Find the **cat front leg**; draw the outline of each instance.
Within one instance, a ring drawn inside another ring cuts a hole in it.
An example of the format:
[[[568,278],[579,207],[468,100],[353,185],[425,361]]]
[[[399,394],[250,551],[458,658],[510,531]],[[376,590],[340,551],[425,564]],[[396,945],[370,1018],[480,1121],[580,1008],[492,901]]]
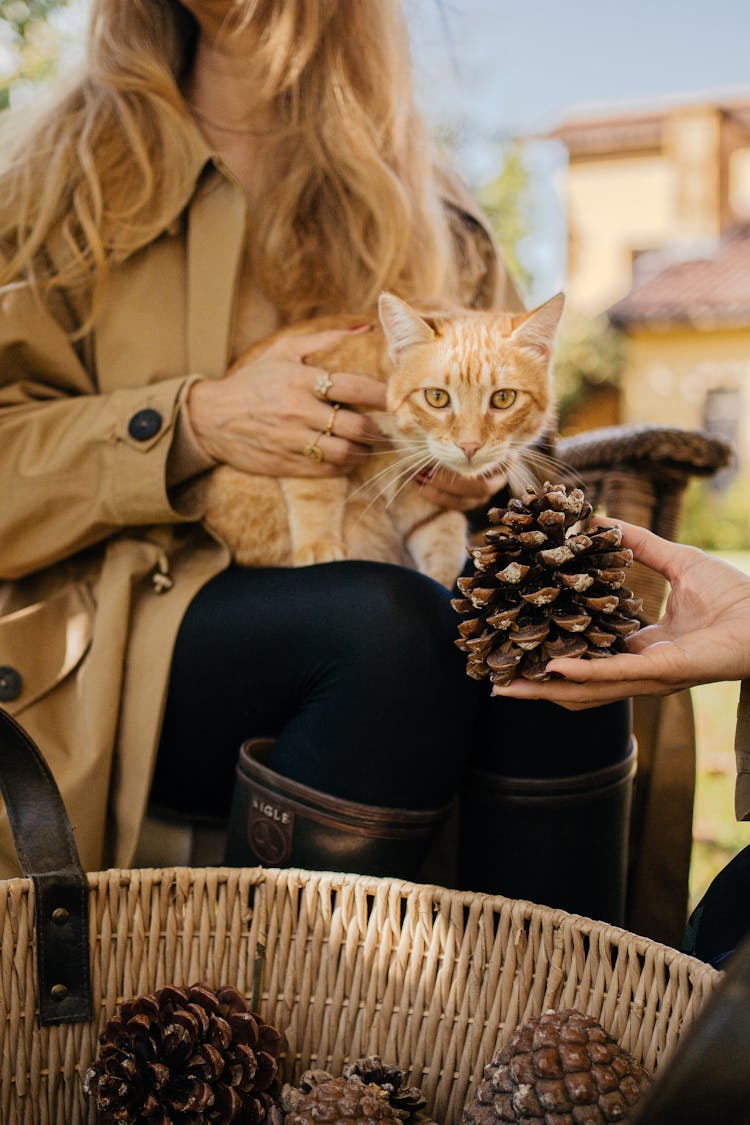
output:
[[[418,571],[433,578],[449,589],[453,587],[466,559],[467,525],[464,513],[438,507],[417,494],[415,489],[408,487],[401,492],[391,508],[392,516]]]
[[[293,566],[303,566],[346,559],[348,555],[343,536],[343,518],[348,485],[347,476],[322,479],[296,478],[281,478],[279,482],[287,509],[288,524],[291,540]]]
[[[438,509],[423,522],[418,524],[406,535],[406,544],[419,571],[435,579],[447,588],[452,589],[463,567],[466,556],[467,524],[462,512]]]

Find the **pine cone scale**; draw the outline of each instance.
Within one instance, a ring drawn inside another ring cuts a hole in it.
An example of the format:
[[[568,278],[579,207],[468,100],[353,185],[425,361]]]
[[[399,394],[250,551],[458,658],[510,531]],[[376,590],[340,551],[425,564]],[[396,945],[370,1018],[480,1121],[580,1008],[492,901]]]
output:
[[[199,984],[186,991],[170,985],[152,995],[125,1002],[101,1035],[99,1055],[85,1076],[84,1090],[95,1098],[101,1123],[148,1121],[150,1125],[202,1122],[229,1123],[234,1121],[260,1124],[278,1091],[277,1061],[282,1041],[280,1033],[249,1012],[248,1002],[233,989],[220,990],[218,994]],[[260,1041],[268,1050],[252,1049]]]
[[[649,1082],[647,1074],[592,1018],[574,1010],[547,1011],[518,1028],[484,1071],[484,1078],[464,1112],[463,1125],[607,1125],[611,1122],[627,1123],[630,1110],[637,1102]]]
[[[625,639],[640,628],[641,602],[622,584],[633,553],[621,547],[622,533],[618,527],[596,527],[580,530],[592,510],[579,488],[567,493],[565,486],[546,483],[540,491],[529,489],[523,499],[512,498],[505,509],[495,508],[488,515],[493,526],[486,532],[484,545],[470,549],[476,572],[457,581],[463,598],[453,600],[454,609],[469,619],[459,624],[457,647],[467,655],[466,673],[474,679],[489,678],[492,684],[508,684],[517,675],[544,681],[548,661],[560,655],[597,659],[625,649]]]

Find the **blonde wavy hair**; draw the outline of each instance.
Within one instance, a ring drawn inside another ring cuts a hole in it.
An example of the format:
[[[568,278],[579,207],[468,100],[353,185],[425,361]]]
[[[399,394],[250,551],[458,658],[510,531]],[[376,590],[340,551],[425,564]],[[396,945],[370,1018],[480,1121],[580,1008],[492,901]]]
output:
[[[253,250],[262,288],[287,321],[322,312],[363,310],[383,287],[406,295],[450,293],[451,236],[426,132],[412,99],[408,42],[399,0],[239,0],[231,13],[244,28],[256,25],[258,48],[248,60],[280,124],[275,142],[286,173],[253,211]],[[100,303],[109,268],[157,236],[190,193],[191,143],[195,127],[180,90],[194,55],[199,30],[193,16],[175,0],[93,0],[86,72],[19,140],[0,178],[0,234],[7,252],[0,282],[29,281],[44,293],[54,288],[85,294],[89,326]],[[46,248],[55,245],[55,266],[51,268]]]

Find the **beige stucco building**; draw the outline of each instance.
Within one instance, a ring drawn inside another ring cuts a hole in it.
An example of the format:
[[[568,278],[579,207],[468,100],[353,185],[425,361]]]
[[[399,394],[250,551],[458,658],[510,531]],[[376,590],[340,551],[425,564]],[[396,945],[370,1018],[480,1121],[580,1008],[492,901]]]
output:
[[[646,112],[567,121],[552,134],[566,145],[569,157],[565,189],[568,214],[569,254],[568,300],[573,308],[593,316],[607,311],[611,321],[628,335],[627,363],[619,406],[620,421],[645,421],[709,429],[734,439],[745,466],[750,466],[750,98],[676,105]]]

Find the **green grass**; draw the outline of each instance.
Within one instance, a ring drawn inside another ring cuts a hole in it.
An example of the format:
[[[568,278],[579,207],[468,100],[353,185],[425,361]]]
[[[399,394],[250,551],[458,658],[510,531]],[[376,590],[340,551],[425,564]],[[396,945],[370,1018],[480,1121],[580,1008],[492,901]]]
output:
[[[737,823],[734,816],[734,792],[735,768],[733,747],[736,711],[740,685],[736,682],[703,685],[692,690],[696,724],[697,758],[697,775],[690,878],[690,909],[699,901],[711,880],[728,861],[750,842],[750,822]],[[744,552],[715,552],[719,556],[750,575],[750,551]]]

